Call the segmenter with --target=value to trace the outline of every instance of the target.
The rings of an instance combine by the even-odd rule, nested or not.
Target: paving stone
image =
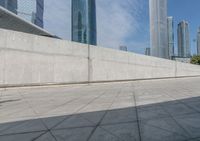
[[[180,103],[176,104],[166,105],[164,103],[162,104],[163,106],[167,111],[168,112],[173,116],[182,115],[184,115],[193,113],[197,112],[195,110],[189,107],[184,104]]]
[[[107,112],[104,118],[101,123],[101,124],[105,125],[106,124],[110,124],[124,122],[132,122],[137,120],[136,115],[136,109],[134,108],[123,108],[125,109],[110,110]]]
[[[104,129],[108,132],[118,137],[120,140],[125,141],[139,141],[140,139],[139,135],[138,126],[137,122],[129,122],[131,123],[121,124],[115,124],[102,126],[100,127]]]
[[[159,128],[154,127],[152,126],[146,125],[142,125],[141,133],[142,141],[182,141],[186,140],[186,137],[180,135],[173,132],[168,131],[164,130],[162,130]]]
[[[200,114],[198,113],[196,114],[192,114],[176,117],[175,116],[176,121],[192,136],[194,138],[200,137]]]
[[[170,117],[170,116],[162,107],[158,106],[143,106],[145,107],[138,108],[138,115],[140,120],[154,119],[161,118]]]
[[[53,135],[49,133],[51,132],[48,132],[44,134],[35,140],[36,141],[56,141],[56,139],[52,136]]]
[[[4,136],[0,136],[0,141],[32,141],[41,135],[45,133],[41,132],[34,132],[36,133],[32,133],[18,134],[8,135]]]
[[[52,134],[55,136],[57,141],[87,141],[87,140],[89,137],[91,133],[93,128],[89,127],[85,127],[87,128],[79,128],[59,130],[52,130]]]
[[[99,127],[98,127],[94,133],[92,135],[89,141],[121,141],[121,139],[113,134],[110,133]]]
[[[151,131],[151,130],[148,131],[148,129],[151,129],[151,128],[156,130],[160,130],[162,136],[162,134],[166,133],[167,136],[168,134],[171,138],[175,138],[170,135],[173,135],[182,136],[182,138],[187,139],[191,138],[190,137],[190,136],[176,121],[172,118],[159,118],[161,119],[154,118],[156,119],[145,120],[140,122],[141,126],[141,129],[143,133],[147,134],[149,134],[145,132],[147,131],[150,132],[150,133],[152,132],[154,135],[154,130]]]
[[[8,128],[7,129],[2,131],[0,134],[1,135],[12,134],[23,133],[30,132],[43,131],[47,130],[45,126],[43,124],[40,119],[34,119],[36,120],[20,121],[19,124],[17,124]]]
[[[42,141],[113,141],[139,141],[140,137],[144,141],[198,141],[200,137],[200,90],[200,77],[196,78],[166,79],[159,80],[137,81],[133,82],[119,83],[100,84],[76,86],[67,86],[45,87],[38,88],[8,89],[1,95],[0,104],[0,141],[27,141],[31,140]]]

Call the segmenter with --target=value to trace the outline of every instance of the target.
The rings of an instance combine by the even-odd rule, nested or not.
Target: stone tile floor
[[[156,80],[140,81],[121,83],[98,84],[92,85],[81,85],[65,86],[28,88],[0,89],[0,141],[200,141],[200,78],[181,78],[179,79],[170,79]]]

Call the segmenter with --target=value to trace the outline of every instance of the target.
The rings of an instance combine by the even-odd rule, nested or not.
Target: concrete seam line
[[[88,58],[87,56],[88,62],[88,81],[89,83],[91,78],[90,77],[90,45],[88,44],[87,48],[88,46]]]
[[[6,65],[6,53],[5,55],[6,52],[2,50],[3,56],[3,84],[5,84],[5,78],[6,80],[5,76],[6,77],[5,73],[6,71],[6,67],[5,69]]]
[[[35,51],[23,50],[19,49],[7,48],[1,48],[2,50],[9,51],[24,52],[25,53],[36,54],[48,56],[53,56],[51,55],[60,56],[65,56],[72,57],[83,58],[87,58],[87,56],[81,55],[83,56],[79,55],[80,56],[76,55],[67,54],[57,53],[43,53],[39,51]]]
[[[177,77],[177,61],[175,61],[175,77]]]

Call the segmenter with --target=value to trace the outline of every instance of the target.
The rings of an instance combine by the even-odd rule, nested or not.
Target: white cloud
[[[98,45],[113,48],[117,48],[121,45],[126,45],[131,48],[130,51],[135,46],[141,44],[137,42],[134,44],[134,37],[139,33],[138,31],[142,28],[140,24],[139,19],[143,11],[143,0],[96,0],[97,14],[97,35]],[[65,39],[70,40],[71,38],[71,0],[59,0],[59,2],[56,0],[45,0],[45,29]]]
[[[97,0],[97,25],[98,39],[98,43],[103,46],[115,48],[118,48],[120,44],[121,45],[126,45],[126,38],[131,38],[128,36],[134,36],[137,32],[137,31],[140,27],[140,25],[138,21],[138,16],[141,12],[140,0]]]

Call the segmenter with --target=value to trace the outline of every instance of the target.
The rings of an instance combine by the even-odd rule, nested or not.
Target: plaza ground
[[[0,141],[200,141],[200,77],[168,79],[138,81],[118,83],[97,84],[83,85],[54,86],[48,87],[13,88],[5,89],[1,89],[0,94]]]

